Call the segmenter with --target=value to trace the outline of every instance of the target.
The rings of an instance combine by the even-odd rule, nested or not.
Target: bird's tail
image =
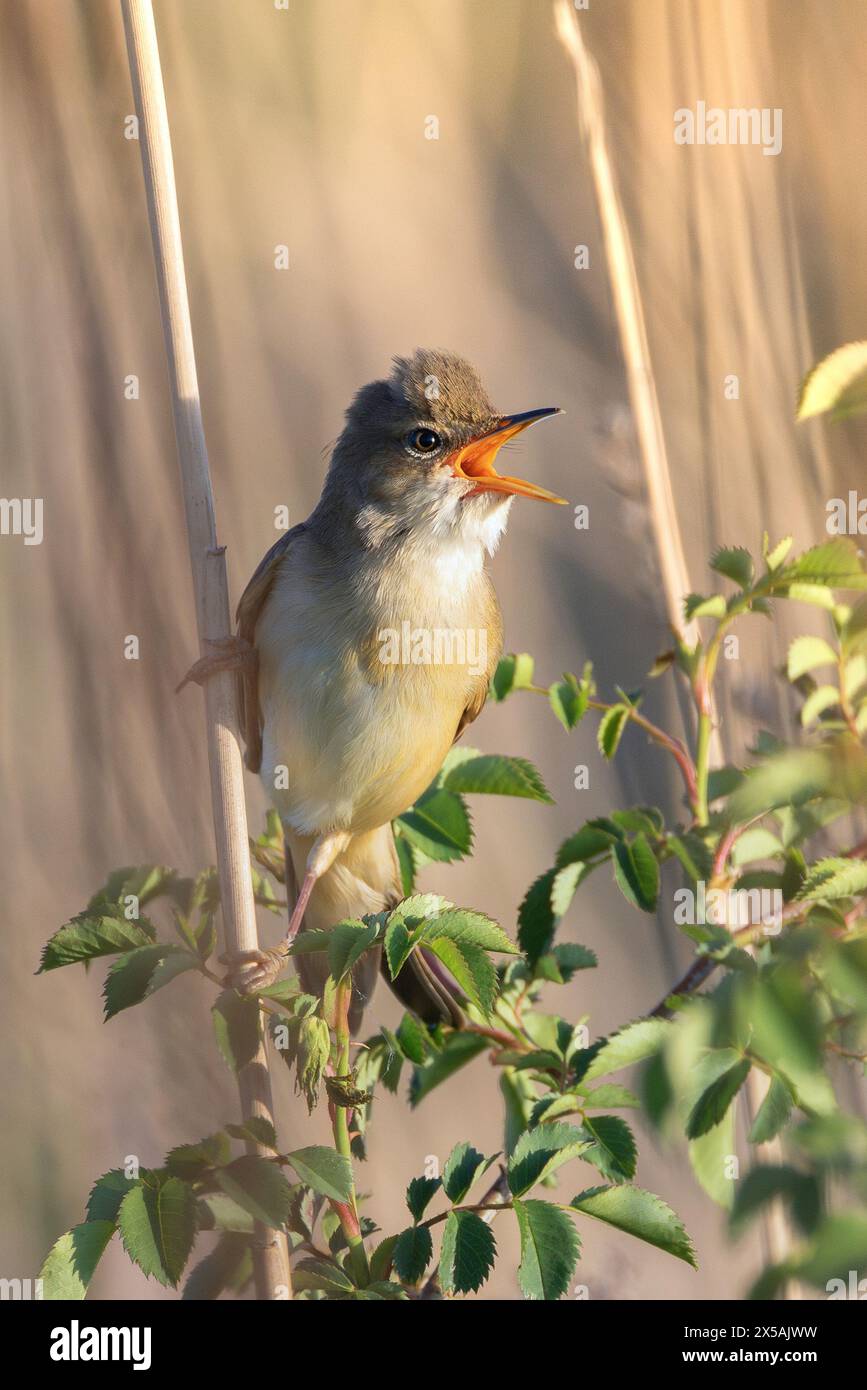
[[[353,838],[328,871],[317,881],[303,917],[305,929],[327,929],[342,920],[390,909],[403,898],[399,867],[390,824]],[[371,1001],[379,972],[404,1006],[428,1023],[448,1022],[457,1027],[463,1022],[463,1014],[446,979],[439,974],[435,962],[420,951],[413,952],[396,981],[390,979],[379,947],[365,953],[352,972],[353,989],[349,1015],[350,1028],[354,1035],[360,1027],[364,1010]],[[313,840],[285,830],[287,896],[291,910]],[[321,996],[328,974],[327,960],[321,952],[298,955],[294,960],[304,991]]]

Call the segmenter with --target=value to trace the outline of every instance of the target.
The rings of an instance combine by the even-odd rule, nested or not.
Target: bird
[[[409,357],[395,357],[389,375],[360,388],[346,412],[345,425],[333,449],[319,502],[308,519],[287,532],[268,550],[237,605],[238,713],[250,770],[258,773],[283,826],[290,915],[285,937],[276,949],[240,953],[230,963],[229,981],[242,993],[271,985],[286,964],[289,947],[302,924],[310,931],[389,909],[404,898],[391,821],[410,807],[435,777],[449,749],[481,711],[503,646],[502,616],[486,563],[502,538],[516,496],[562,505],[565,500],[530,482],[498,473],[493,462],[501,447],[535,422],[560,412],[554,406],[506,416],[494,409],[473,365],[453,353],[419,348]],[[425,1021],[460,1023],[461,1010],[437,963],[416,951],[396,983],[383,974],[404,1004]],[[350,1024],[355,1033],[381,967],[376,950],[366,953],[354,969]],[[294,956],[303,988],[321,994],[328,972],[327,956],[311,953]],[[438,660],[425,634],[463,634],[465,643],[452,642],[453,661]]]

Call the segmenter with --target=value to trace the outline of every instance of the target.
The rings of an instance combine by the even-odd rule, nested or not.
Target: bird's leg
[[[255,671],[258,664],[258,654],[256,648],[244,638],[238,635],[234,635],[224,638],[208,639],[205,644],[208,650],[189,670],[174,692],[178,693],[190,682],[202,685],[214,674],[221,671],[242,669]]]
[[[290,945],[299,929],[312,892],[317,882],[330,868],[352,838],[349,832],[335,831],[317,837],[308,856],[305,873],[297,899],[291,912],[285,937],[277,947],[266,951],[248,951],[239,953],[231,959],[225,983],[241,993],[252,993],[272,985],[286,964]]]

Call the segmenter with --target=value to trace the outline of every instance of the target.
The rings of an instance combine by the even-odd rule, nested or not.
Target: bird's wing
[[[485,572],[482,608],[483,616],[482,620],[488,635],[486,671],[480,675],[459,721],[453,741],[457,742],[465,730],[478,717],[486,702],[488,689],[502,652],[503,638],[502,616],[493,583]]]
[[[255,635],[257,624],[280,567],[292,544],[306,530],[306,523],[301,523],[284,534],[267,552],[244,590],[238,605],[236,617],[239,637],[255,648]],[[237,694],[239,723],[246,746],[245,764],[253,773],[260,770],[262,751],[262,728],[258,684],[258,663],[254,662],[240,672],[237,684]]]

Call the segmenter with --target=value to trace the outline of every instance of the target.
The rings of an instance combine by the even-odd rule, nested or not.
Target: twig
[[[122,0],[122,11],[136,111],[138,116],[144,179],[164,331],[177,448],[184,501],[200,649],[204,656],[212,642],[221,642],[231,635],[225,553],[217,543],[216,522],[200,404],[167,111],[151,0]],[[226,944],[230,954],[259,948],[249,853],[241,754],[236,731],[233,673],[216,673],[205,685],[206,724],[217,855]],[[256,1292],[259,1300],[292,1297],[285,1236],[257,1225],[252,1246]],[[274,1122],[271,1088],[265,1044],[261,1040],[255,1056],[238,1074],[243,1118],[262,1117]],[[249,1145],[250,1151],[265,1154],[265,1150]]]

